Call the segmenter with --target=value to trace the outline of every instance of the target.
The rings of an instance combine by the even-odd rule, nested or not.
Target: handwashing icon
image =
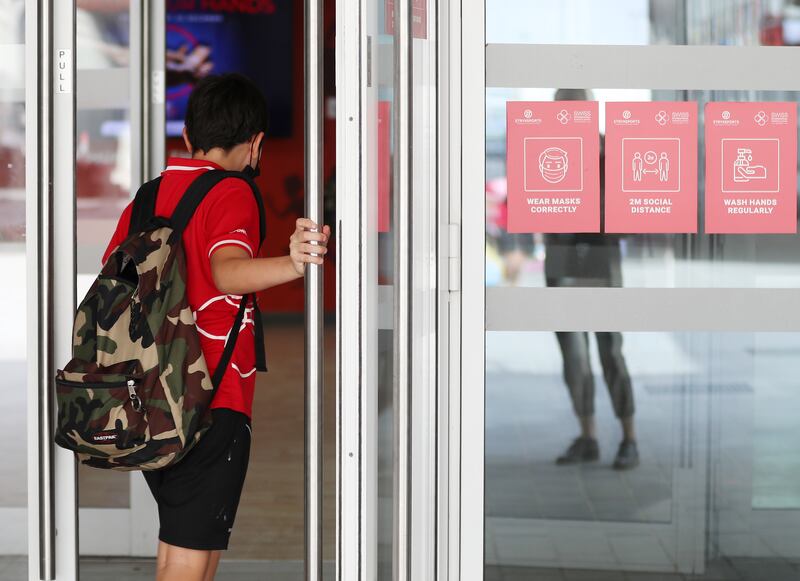
[[[737,148],[737,157],[733,163],[733,181],[740,183],[746,183],[755,180],[765,180],[767,177],[767,168],[762,165],[751,165],[753,157],[751,148]]]

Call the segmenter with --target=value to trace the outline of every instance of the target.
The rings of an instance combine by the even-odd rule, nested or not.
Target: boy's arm
[[[219,291],[228,294],[241,295],[260,291],[289,282],[303,276],[307,264],[323,264],[331,229],[326,225],[321,232],[311,232],[318,226],[309,219],[302,218],[297,220],[296,229],[290,239],[290,255],[273,258],[251,258],[247,251],[238,246],[225,246],[214,252],[211,257],[211,271],[214,282]],[[316,240],[317,245],[310,244]]]

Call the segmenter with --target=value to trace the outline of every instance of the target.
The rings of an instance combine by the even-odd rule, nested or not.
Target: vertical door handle
[[[39,95],[37,128],[38,138],[36,157],[38,218],[37,223],[37,270],[39,282],[37,294],[37,335],[38,421],[39,563],[39,578],[45,581],[55,580],[55,515],[53,438],[54,412],[53,393],[51,389],[50,372],[54,367],[52,326],[54,322],[53,313],[53,198],[52,194],[53,174],[53,103],[55,91],[55,72],[53,64],[56,57],[53,34],[53,0],[49,0],[38,4],[38,52],[37,56]]]
[[[394,443],[394,500],[393,575],[394,581],[411,581],[411,551],[410,547],[411,507],[411,410],[412,388],[412,288],[413,241],[412,216],[413,203],[412,184],[412,120],[413,88],[412,65],[412,0],[394,0],[394,158],[394,241],[394,371],[393,375]]]
[[[324,313],[323,290],[323,266],[307,264],[305,279],[305,535],[306,539],[305,576],[306,581],[322,581],[322,455],[323,391],[324,371],[323,362],[324,350],[323,319]],[[323,129],[322,125],[323,95],[323,0],[305,0],[304,20],[305,46],[305,215],[319,225],[323,226]]]

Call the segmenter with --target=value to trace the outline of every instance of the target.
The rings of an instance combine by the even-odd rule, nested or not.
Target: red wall
[[[257,182],[266,202],[267,234],[263,252],[264,256],[280,256],[288,253],[288,240],[294,229],[295,220],[299,216],[290,210],[285,182],[288,177],[298,178],[301,189],[304,177],[304,121],[303,18],[302,3],[296,2],[294,6],[293,25],[293,89],[295,105],[293,111],[292,136],[284,139],[266,139],[262,159],[262,173]],[[275,313],[303,312],[304,300],[303,280],[298,281],[268,290],[260,295],[261,311]],[[326,98],[332,96],[334,85],[333,78],[334,0],[325,0],[326,29]],[[335,120],[325,119],[324,162],[325,183],[332,179],[335,163]],[[326,311],[332,312],[335,307],[335,253],[331,252],[325,271],[325,299]],[[182,139],[167,139],[167,151],[184,149]],[[331,243],[331,251],[335,245],[334,239]]]

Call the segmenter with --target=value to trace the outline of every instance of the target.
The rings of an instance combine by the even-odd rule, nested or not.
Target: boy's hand
[[[321,233],[317,224],[308,218],[301,218],[296,221],[296,229],[290,238],[290,257],[293,265],[298,275],[304,276],[307,263],[323,265],[325,255],[328,251],[327,246],[331,231],[329,226],[323,226]]]

